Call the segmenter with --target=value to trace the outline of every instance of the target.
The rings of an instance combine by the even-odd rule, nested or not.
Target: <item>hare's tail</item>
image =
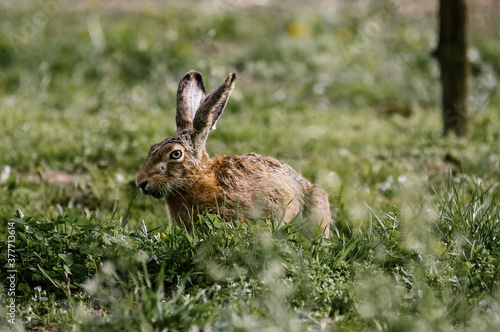
[[[305,204],[303,212],[305,219],[310,221],[312,225],[320,226],[324,231],[324,236],[329,238],[330,234],[330,228],[332,220],[332,216],[330,206],[328,199],[328,195],[320,186],[312,185],[306,194]]]

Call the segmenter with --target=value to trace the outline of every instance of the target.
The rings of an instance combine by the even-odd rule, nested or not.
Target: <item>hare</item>
[[[190,219],[206,210],[220,214],[225,220],[242,222],[246,219],[253,221],[273,218],[287,223],[296,217],[312,226],[319,226],[323,229],[325,236],[329,236],[330,230],[331,214],[327,193],[321,188],[312,184],[284,162],[268,157],[252,153],[239,156],[234,155],[209,157],[205,147],[208,135],[216,126],[216,122],[224,110],[234,86],[236,77],[235,73],[230,73],[224,83],[207,96],[201,74],[195,71],[189,71],[180,81],[177,92],[176,133],[162,142],[151,146],[146,162],[136,176],[136,183],[142,194],[165,199],[171,216],[180,225],[190,229]]]

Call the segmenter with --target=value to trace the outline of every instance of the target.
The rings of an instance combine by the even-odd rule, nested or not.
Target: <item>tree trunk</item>
[[[451,131],[455,132],[457,136],[465,136],[467,132],[468,114],[467,116],[468,74],[469,68],[467,56],[467,13],[466,0],[440,0],[439,19],[439,43],[437,48],[434,53],[440,65],[441,71],[442,95],[442,109],[445,135]]]

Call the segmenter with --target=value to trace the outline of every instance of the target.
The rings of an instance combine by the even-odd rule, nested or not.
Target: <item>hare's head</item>
[[[210,94],[206,96],[205,90],[201,74],[195,71],[189,71],[180,81],[177,93],[177,105],[176,118],[177,132],[166,140],[152,146],[147,159],[144,165],[137,175],[136,182],[142,193],[151,195],[157,198],[166,197],[188,187],[202,171],[209,159],[205,146],[209,132],[215,129],[216,122],[224,110],[234,85],[236,77],[233,73],[229,74],[225,82]]]

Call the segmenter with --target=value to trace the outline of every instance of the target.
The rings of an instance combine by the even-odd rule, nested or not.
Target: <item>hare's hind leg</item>
[[[330,234],[330,225],[332,220],[330,206],[328,199],[328,195],[320,186],[312,185],[309,189],[305,196],[305,205],[303,213],[306,220],[313,226],[320,226],[324,231],[324,236],[329,238]]]

